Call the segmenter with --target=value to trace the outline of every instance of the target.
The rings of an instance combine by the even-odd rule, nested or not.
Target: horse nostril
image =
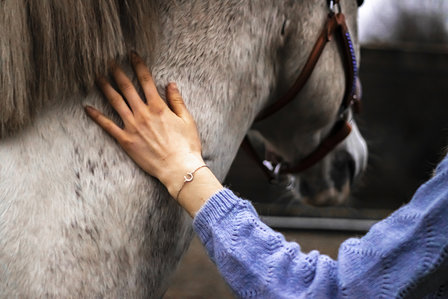
[[[299,190],[302,197],[308,197],[313,195],[309,183],[302,179],[301,181],[300,179],[300,185]]]
[[[347,152],[341,152],[336,154],[332,164],[332,168],[330,173],[334,186],[337,190],[342,191],[344,187],[347,183],[348,180],[352,186],[356,172],[356,165],[354,160],[351,155]]]
[[[353,184],[355,180],[356,172],[356,163],[354,159],[350,156],[349,160],[347,162],[347,167],[349,172],[350,184],[350,185],[354,185]]]

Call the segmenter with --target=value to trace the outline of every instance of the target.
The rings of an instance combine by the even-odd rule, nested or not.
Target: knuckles
[[[104,129],[105,130],[109,133],[111,133],[113,130],[114,126],[113,122],[105,119],[104,120],[101,125]]]
[[[123,82],[119,84],[120,91],[121,89],[123,92],[130,91],[134,88],[132,84],[132,83],[127,82]]]
[[[141,128],[147,129],[150,125],[151,123],[144,117],[140,116],[135,118],[135,122],[133,126],[134,126],[135,129],[138,130]]]
[[[184,102],[181,96],[179,95],[172,95],[171,100],[171,102],[177,105],[184,105]]]
[[[150,73],[146,72],[143,73],[139,75],[139,80],[142,84],[146,84],[152,82],[152,77]]]
[[[120,95],[113,95],[115,96],[110,96],[109,99],[111,103],[112,104],[116,104],[124,100],[122,98]]]
[[[157,105],[153,105],[151,106],[150,106],[149,110],[152,115],[158,116],[162,116],[165,112],[165,107]]]
[[[122,137],[120,140],[118,140],[121,145],[125,148],[129,148],[133,147],[134,143],[134,141],[131,137],[127,136]]]

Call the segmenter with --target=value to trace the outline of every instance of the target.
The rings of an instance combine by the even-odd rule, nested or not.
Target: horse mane
[[[111,60],[126,57],[131,49],[144,54],[151,53],[154,46],[154,16],[153,1],[125,0],[98,0],[94,1],[84,0],[41,0],[37,1],[21,0],[1,0],[0,6],[0,138],[9,135],[31,121],[34,111],[52,100],[69,94],[86,93],[92,86],[97,75],[106,73],[108,64]]]

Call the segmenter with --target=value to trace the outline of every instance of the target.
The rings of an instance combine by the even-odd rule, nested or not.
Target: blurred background
[[[323,208],[310,207],[298,201],[278,201],[279,187],[269,184],[252,160],[243,151],[239,152],[225,183],[241,196],[252,200],[261,215],[297,220],[292,227],[272,223],[275,228],[285,234],[286,238],[300,243],[304,252],[315,249],[336,259],[339,244],[349,237],[363,235],[366,228],[410,200],[417,187],[430,177],[433,169],[443,156],[444,150],[448,144],[448,85],[448,0],[366,0],[359,12],[359,36],[361,44],[361,61],[360,76],[363,86],[363,111],[357,122],[369,148],[369,166],[362,180],[355,189],[349,202],[342,206]],[[195,238],[173,278],[164,298],[233,298],[232,293],[220,277],[215,267],[209,260],[199,241]],[[325,224],[336,219],[346,221],[342,229],[325,229]]]

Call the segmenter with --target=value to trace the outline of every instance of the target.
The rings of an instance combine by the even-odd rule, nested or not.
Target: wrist
[[[205,163],[201,156],[196,154],[190,154],[185,155],[176,155],[176,158],[174,159],[167,160],[166,166],[164,168],[160,173],[159,179],[165,186],[173,198],[176,198],[178,192],[182,187],[185,180],[184,176],[192,172],[202,165],[205,165]]]
[[[202,167],[196,171],[191,181],[186,182],[177,193],[178,195],[177,202],[194,218],[196,214],[199,210],[208,200],[211,196],[223,188],[223,187],[208,167]]]

